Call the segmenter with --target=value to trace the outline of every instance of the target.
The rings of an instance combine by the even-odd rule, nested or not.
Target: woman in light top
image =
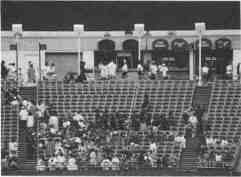
[[[126,78],[128,73],[128,65],[126,59],[124,59],[122,69],[121,67],[122,73],[122,78]]]

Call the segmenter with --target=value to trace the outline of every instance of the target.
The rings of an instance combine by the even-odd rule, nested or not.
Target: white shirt
[[[119,161],[118,157],[113,157],[112,162],[112,169],[115,170],[119,169],[120,159]]]
[[[143,66],[140,64],[138,64],[137,69],[139,71],[143,71]]]
[[[50,116],[49,121],[49,125],[53,125],[55,129],[58,129],[58,117],[56,116]]]
[[[209,145],[211,145],[215,143],[215,140],[214,139],[210,137],[211,138],[206,138],[206,143]]]
[[[166,66],[162,66],[162,64],[159,68],[159,71],[163,73],[162,74],[165,78],[167,75],[168,68]]]
[[[227,146],[228,145],[228,141],[226,140],[222,140],[221,142],[221,146]]]
[[[153,74],[157,74],[157,70],[158,70],[157,66],[152,64],[151,66],[150,64],[150,72]]]
[[[149,145],[149,149],[152,151],[156,151],[157,150],[157,146],[155,142],[154,142]]]
[[[18,147],[18,143],[16,142],[9,142],[9,151],[17,151]]]
[[[198,123],[198,121],[196,117],[195,116],[191,116],[189,119],[189,122],[194,125]]]
[[[220,162],[222,159],[222,155],[220,155],[216,154],[215,158],[216,162]]]
[[[101,162],[101,166],[104,170],[108,170],[112,165],[111,161],[109,159],[105,159]]]
[[[117,67],[115,63],[111,62],[108,64],[108,71],[110,72],[108,72],[110,76],[115,76],[116,74],[116,67]]]
[[[204,66],[203,68],[202,66],[202,71],[204,74],[208,74],[209,70],[210,69],[206,66]]]
[[[34,116],[30,115],[27,117],[27,127],[29,127],[29,128],[34,126]]]
[[[75,114],[73,118],[73,120],[77,121],[84,120],[84,117],[80,114]]]
[[[76,162],[75,158],[70,158],[68,161],[68,165],[67,166],[68,170],[77,170],[78,168],[76,164]]]
[[[122,71],[125,72],[129,71],[128,70],[128,65],[126,64],[125,63],[122,67]]]
[[[227,65],[226,68],[226,73],[228,74],[232,74],[232,65]]]
[[[27,120],[28,118],[28,111],[25,109],[21,109],[20,114],[19,112],[20,120]]]

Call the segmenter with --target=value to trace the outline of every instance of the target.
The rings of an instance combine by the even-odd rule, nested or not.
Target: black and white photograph
[[[241,176],[241,54],[240,1],[53,1],[49,0],[33,1],[1,0],[1,7],[1,119],[1,175],[6,176]]]

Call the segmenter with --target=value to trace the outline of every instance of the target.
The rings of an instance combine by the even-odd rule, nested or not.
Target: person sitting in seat
[[[76,163],[76,160],[71,154],[69,160],[68,158],[67,169],[70,171],[74,171],[78,170],[78,167]]]
[[[44,158],[39,158],[38,160],[37,158],[37,162],[36,169],[38,171],[45,171],[46,169],[46,165],[44,160],[42,159]]]
[[[209,69],[207,64],[205,64],[202,68],[202,75],[205,82],[208,82],[209,78]]]
[[[232,80],[232,64],[230,64],[226,66],[226,79],[230,80],[231,78]]]

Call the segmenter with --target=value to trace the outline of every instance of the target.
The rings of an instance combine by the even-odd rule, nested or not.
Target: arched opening
[[[221,38],[215,41],[215,46],[214,55],[216,58],[216,67],[215,65],[216,70],[216,74],[224,75],[224,74],[226,70],[226,66],[230,64],[232,64],[233,57],[232,55],[233,53],[231,40],[226,38]]]
[[[180,68],[184,68],[188,69],[189,63],[189,46],[187,41],[181,38],[176,38],[178,39],[174,39],[171,44],[172,52],[173,58],[174,56],[175,61],[174,63],[176,67]]]
[[[154,41],[153,40],[152,45],[153,53],[152,60],[156,61],[158,64],[165,63],[170,66],[171,62],[169,59],[169,51],[168,49],[169,45],[167,41],[168,40],[162,39],[158,39]]]
[[[95,66],[96,66],[100,63],[107,64],[112,60],[114,60],[116,55],[115,52],[115,42],[111,40],[107,39],[105,39],[98,42],[98,49],[99,50],[95,51]]]
[[[136,68],[138,63],[138,41],[134,39],[127,39],[129,40],[125,40],[122,45],[123,51],[118,53],[117,57],[117,61],[118,67],[122,66],[124,58],[125,60],[126,58],[129,68]]]

